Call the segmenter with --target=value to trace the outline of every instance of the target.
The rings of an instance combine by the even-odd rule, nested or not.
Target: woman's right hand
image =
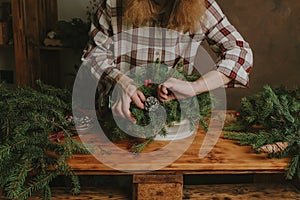
[[[117,84],[120,86],[121,90],[118,94],[120,95],[116,97],[116,101],[112,107],[112,111],[114,116],[117,116],[126,119],[128,119],[134,123],[136,123],[136,120],[132,115],[130,111],[130,105],[132,101],[138,108],[143,109],[144,109],[144,103],[146,99],[143,93],[137,89],[135,85],[132,84],[133,80],[124,75],[123,75],[117,80]]]

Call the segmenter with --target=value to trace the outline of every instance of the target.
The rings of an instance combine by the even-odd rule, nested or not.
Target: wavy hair
[[[171,2],[166,10],[162,21],[160,21],[161,26],[164,27],[179,31],[194,33],[196,33],[199,29],[203,23],[204,18],[205,6],[205,0],[167,0]],[[138,27],[148,25],[159,21],[159,17],[160,13],[159,8],[152,0],[126,0],[124,5],[125,7],[124,15],[124,19],[129,22]]]

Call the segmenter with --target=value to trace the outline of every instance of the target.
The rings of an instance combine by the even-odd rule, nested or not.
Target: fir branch
[[[26,160],[25,160],[23,165],[21,165],[17,164],[17,165],[10,176],[8,182],[9,180],[9,183],[6,189],[9,198],[15,198],[13,197],[17,196],[18,192],[22,190],[22,187],[25,182],[26,178],[30,168],[30,163],[28,159]]]
[[[79,179],[78,177],[73,171],[69,170],[69,171],[70,172],[65,174],[71,178],[72,188],[71,190],[72,194],[76,194],[75,195],[80,193],[81,186],[80,185]]]
[[[4,159],[10,154],[11,146],[7,144],[3,144],[5,145],[0,145],[0,163],[1,163],[3,162],[3,158]]]
[[[223,129],[224,131],[229,132],[241,132],[247,130],[247,126],[246,128],[245,124],[238,122],[234,123],[230,123],[226,124],[225,125]]]
[[[19,193],[12,198],[15,200],[24,200],[28,198],[32,193],[36,191],[40,191],[47,187],[52,180],[58,175],[57,171],[52,171],[50,172],[45,173],[47,174],[42,174],[36,177],[28,183],[28,185]]]
[[[287,179],[291,179],[290,180],[293,178],[297,171],[299,172],[299,168],[300,164],[299,166],[300,159],[300,155],[294,155],[296,156],[292,157],[290,162],[288,166],[286,171],[286,175]]]
[[[257,136],[255,133],[239,132],[230,132],[228,131],[224,133],[223,138],[226,139],[235,140],[239,143],[237,144],[244,145],[253,145],[251,144],[255,143]]]
[[[153,142],[156,135],[153,137],[145,139],[145,141],[138,144],[132,145],[133,153],[139,153],[143,151],[147,146],[147,145],[152,143]]]
[[[74,152],[88,153],[86,149],[73,140],[71,132],[67,129],[68,123],[65,118],[66,113],[70,113],[71,106],[69,93],[64,90],[40,84],[40,87],[34,88],[24,87],[7,89],[5,85],[0,85],[0,111],[4,117],[0,119],[0,186],[3,191],[13,199],[25,199],[31,196],[32,192],[40,190],[44,192],[44,198],[50,199],[51,193],[49,189],[49,182],[60,173],[65,172],[70,174],[71,169],[68,166],[67,160],[72,157]],[[62,129],[65,133],[65,143],[50,143],[49,134],[53,132],[61,131]],[[50,166],[58,166],[60,171],[56,170],[48,171]],[[73,177],[74,182],[77,177]],[[77,181],[75,185],[80,184]],[[30,171],[30,176],[27,175]]]
[[[52,194],[51,189],[49,185],[46,185],[43,192],[43,200],[51,200],[52,198]]]
[[[273,152],[269,152],[267,156],[280,158],[287,157],[291,158],[289,165],[286,170],[286,178],[291,179],[294,175],[300,177],[300,171],[299,173],[300,163],[299,159],[300,157],[300,100],[300,92],[299,88],[292,90],[288,90],[282,87],[277,89],[273,89],[269,86],[265,86],[262,92],[243,98],[241,107],[239,109],[240,116],[237,118],[237,122],[226,127],[225,130],[233,130],[234,132],[224,136],[227,138],[238,141],[242,145],[251,145],[254,149],[258,151],[263,148],[276,150]],[[274,149],[276,144],[283,144],[284,150],[280,148]],[[244,132],[244,134],[236,135],[235,131],[239,131]],[[257,133],[251,135],[251,130],[255,130]]]

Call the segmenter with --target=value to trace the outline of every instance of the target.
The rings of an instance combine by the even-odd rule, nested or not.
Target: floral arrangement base
[[[157,135],[154,139],[154,140],[159,141],[165,141],[178,140],[186,138],[192,136],[196,131],[196,129],[191,128],[190,122],[188,119],[184,119],[179,122],[173,122],[175,123],[171,126],[167,126],[165,127],[166,133],[166,135]]]

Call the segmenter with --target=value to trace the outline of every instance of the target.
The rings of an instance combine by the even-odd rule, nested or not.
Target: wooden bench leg
[[[182,174],[176,175],[161,175],[157,174],[153,175],[140,174],[141,175],[133,175],[133,182],[134,186],[133,191],[133,200],[182,200],[183,192],[183,176]]]

